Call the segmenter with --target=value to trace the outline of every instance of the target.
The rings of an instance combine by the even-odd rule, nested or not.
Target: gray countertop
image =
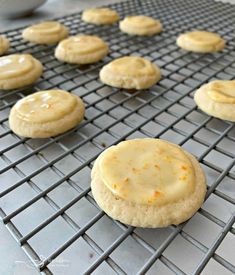
[[[56,17],[62,16],[67,14],[76,12],[85,9],[89,7],[98,6],[115,3],[116,2],[120,2],[120,0],[48,0],[46,3],[29,16],[23,17],[24,18],[10,19],[0,18],[0,23],[1,31],[12,29],[46,19],[50,19]],[[222,2],[229,2],[235,4],[235,0],[222,0]]]
[[[93,7],[98,6],[115,3],[116,2],[120,2],[120,0],[85,0],[87,1],[81,0],[48,0],[45,4],[36,10],[31,15],[20,18],[10,19],[0,17],[0,21],[1,31],[12,29],[29,24],[42,20],[49,19],[80,11],[89,7]]]

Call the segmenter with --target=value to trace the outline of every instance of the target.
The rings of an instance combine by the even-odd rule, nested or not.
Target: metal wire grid
[[[221,121],[203,114],[196,108],[192,98],[193,92],[203,83],[215,78],[232,79],[235,71],[234,30],[234,6],[205,0],[193,1],[150,0],[146,1],[129,1],[110,5],[123,16],[131,14],[146,14],[160,19],[164,26],[164,32],[158,36],[146,38],[128,36],[120,32],[117,26],[107,27],[97,27],[82,23],[80,13],[58,19],[70,28],[72,34],[78,33],[97,34],[109,43],[111,52],[103,62],[89,66],[77,66],[59,63],[53,56],[54,47],[32,45],[23,41],[20,35],[22,29],[6,32],[12,43],[12,52],[29,52],[43,62],[45,69],[44,76],[32,87],[10,92],[0,92],[1,101],[0,142],[1,155],[0,216],[8,229],[36,267],[44,274],[112,274],[198,274],[204,271],[206,275],[215,270],[224,274],[235,273],[233,246],[235,240],[234,211],[234,178],[234,153],[235,131],[232,123]],[[208,189],[206,202],[195,216],[185,224],[164,229],[137,229],[109,219],[97,206],[92,197],[89,185],[89,175],[93,162],[103,149],[122,140],[136,137],[159,137],[179,144],[197,156],[208,176]],[[16,137],[9,129],[7,120],[10,108],[16,101],[28,94],[41,89],[49,89],[56,87],[68,90],[82,97],[86,105],[86,120],[74,129],[58,137],[41,140]],[[98,74],[100,67],[114,58],[131,54],[145,56],[160,66],[164,77],[160,82],[148,91],[134,91],[130,93],[105,86],[99,81]],[[195,28],[206,29],[220,34],[228,41],[226,49],[221,53],[203,55],[185,52],[177,48],[175,41],[178,34]]]

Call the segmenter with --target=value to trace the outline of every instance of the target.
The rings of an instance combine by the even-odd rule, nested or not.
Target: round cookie
[[[0,36],[0,55],[2,55],[7,52],[10,46],[10,42],[9,41],[6,37],[2,36]]]
[[[192,31],[194,32],[190,32],[183,34],[181,34],[177,39],[177,45],[183,49],[194,52],[203,53],[217,52],[223,50],[225,46],[225,40],[218,35],[218,34],[205,31]]]
[[[119,16],[117,12],[111,9],[107,8],[91,8],[93,9],[88,9],[83,12],[82,16],[82,20],[88,23],[90,23],[98,25],[107,25],[115,23],[119,20]]]
[[[73,36],[60,42],[55,51],[55,55],[57,59],[65,62],[79,64],[88,64],[97,62],[103,59],[108,53],[109,49],[106,43],[100,38],[96,36],[84,35],[76,35],[78,36]]]
[[[96,160],[91,175],[91,187],[94,198],[100,207],[112,218],[133,226],[154,228],[159,227],[165,227],[172,224],[180,224],[188,219],[199,209],[203,202],[205,197],[206,189],[205,177],[203,171],[195,157],[185,151],[181,147],[163,140],[146,138],[147,139],[136,139],[122,142],[105,150]]]
[[[12,54],[4,57],[0,57],[0,89],[7,90],[19,88],[29,85],[33,83],[41,76],[43,69],[42,63],[36,59],[32,56],[28,54]]]
[[[235,80],[217,80],[206,84],[202,86],[195,92],[194,99],[199,108],[206,113],[212,116],[222,119],[230,121],[235,121]]]
[[[52,44],[56,43],[60,41],[68,36],[69,32],[68,28],[61,24],[61,23],[54,21],[46,21],[38,24],[33,25],[23,30],[22,35],[25,40],[38,44]]]
[[[141,15],[139,16],[129,16],[125,17],[125,19],[121,21],[119,26],[120,26],[121,31],[122,31],[131,35],[138,35],[143,36],[156,34],[161,32],[163,28],[161,22],[152,18],[147,16],[143,16]]]
[[[9,123],[11,130],[19,136],[35,138],[46,138],[55,136],[65,132],[74,127],[83,119],[85,110],[83,102],[79,97],[62,90],[49,90],[47,91],[40,91],[26,97],[18,101],[11,109],[9,119]]]
[[[152,86],[159,81],[161,77],[161,73],[159,68],[148,60],[141,57],[133,56],[128,56],[126,57],[119,58],[111,62],[103,67],[100,72],[100,78],[102,82],[108,85],[120,88],[131,89],[146,89]]]

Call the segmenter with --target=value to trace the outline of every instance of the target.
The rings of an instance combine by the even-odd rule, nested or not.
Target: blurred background
[[[49,19],[76,12],[85,9],[89,7],[98,6],[109,4],[117,2],[126,1],[124,0],[0,0],[0,25],[2,31],[11,29],[33,23],[42,20]],[[222,2],[229,2],[235,4],[235,0],[222,0]]]

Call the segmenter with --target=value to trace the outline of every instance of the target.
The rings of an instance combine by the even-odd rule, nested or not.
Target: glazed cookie
[[[73,36],[60,42],[56,49],[55,54],[57,59],[65,62],[79,64],[88,64],[97,62],[103,59],[107,55],[109,50],[107,44],[100,38],[96,36],[82,35]]]
[[[46,91],[40,91],[26,97],[18,101],[11,110],[9,118],[9,123],[11,130],[19,136],[35,138],[46,138],[58,135],[76,126],[84,118],[84,105],[82,100],[77,96],[62,90],[50,90]]]
[[[48,21],[33,25],[29,27],[24,30],[23,31],[22,35],[25,40],[38,44],[53,44],[58,42],[67,37],[69,33],[68,28],[61,24],[61,23],[54,21]]]
[[[206,186],[204,173],[195,157],[185,151],[180,147],[174,144],[158,139],[147,139],[135,139],[122,142],[105,150],[96,160],[91,175],[91,187],[94,198],[98,204],[109,216],[126,224],[139,227],[165,227],[172,224],[178,225],[190,218],[200,207],[204,201],[206,190]]]
[[[231,121],[235,121],[235,80],[216,80],[204,85],[197,90],[194,96],[194,99],[199,108],[208,114],[215,117],[226,120]]]
[[[8,51],[10,45],[9,41],[6,37],[2,36],[0,36],[0,55],[2,55]]]
[[[131,89],[146,89],[152,86],[160,80],[161,76],[160,69],[155,65],[146,59],[141,57],[133,56],[128,56],[126,57],[119,58],[111,62],[103,67],[100,72],[100,78],[102,82],[108,85],[120,88]]]
[[[162,23],[161,25],[160,21],[156,20],[153,18],[145,16],[139,15],[141,16],[126,16],[124,20],[120,22],[120,30],[131,35],[151,35],[159,33],[162,31]]]
[[[116,23],[119,19],[119,16],[117,12],[108,8],[94,8],[86,10],[85,10],[82,15],[82,20],[86,22],[98,25],[103,25]]]
[[[28,54],[14,54],[6,56],[0,58],[0,89],[7,90],[19,88],[29,85],[35,82],[41,75],[43,70],[43,66],[39,61]]]
[[[205,31],[192,31],[194,32],[190,32],[183,34],[180,35],[177,40],[177,45],[183,49],[190,51],[202,53],[207,53],[220,51],[224,49],[225,45],[225,40],[218,35],[218,34]]]

